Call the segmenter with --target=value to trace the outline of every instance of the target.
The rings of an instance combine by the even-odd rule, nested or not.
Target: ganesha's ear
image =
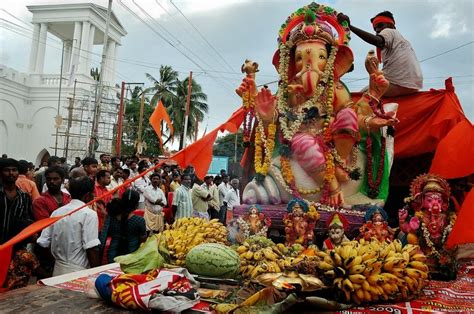
[[[351,69],[354,60],[352,51],[349,47],[344,45],[340,45],[337,52],[334,63],[334,74],[336,81],[340,78]]]
[[[279,68],[280,58],[280,53],[278,48],[274,54],[272,61],[272,63],[276,69],[278,73]]]

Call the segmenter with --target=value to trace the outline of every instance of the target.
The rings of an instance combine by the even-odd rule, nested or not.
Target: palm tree
[[[175,96],[178,80],[178,72],[172,69],[172,67],[167,65],[161,65],[159,71],[159,80],[155,79],[151,74],[145,73],[146,77],[153,83],[152,87],[146,89],[144,92],[147,93],[151,92],[155,94],[152,96],[151,101],[152,106],[156,106],[159,100],[161,100],[166,108],[168,102]]]
[[[177,80],[176,93],[175,97],[170,98],[169,106],[165,105],[170,116],[171,121],[173,121],[174,131],[174,137],[180,137],[180,149],[182,148],[183,144],[185,117],[186,100],[188,92],[188,87],[189,77],[183,81]],[[187,138],[192,139],[198,125],[198,123],[203,121],[205,113],[208,113],[207,95],[202,92],[202,87],[194,80],[192,80],[191,89],[190,106],[187,131]]]

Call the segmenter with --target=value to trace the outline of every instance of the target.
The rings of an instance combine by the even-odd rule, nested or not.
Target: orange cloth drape
[[[457,217],[456,222],[450,234],[446,243],[446,248],[453,248],[461,244],[474,243],[474,233],[472,229],[474,222],[474,189],[472,189],[467,195],[462,205]]]
[[[170,118],[163,104],[160,99],[154,111],[150,117],[149,120],[150,125],[152,126],[156,133],[161,147],[163,146],[162,137],[161,122],[164,121],[167,123],[168,128],[170,131],[170,138],[173,134],[173,126],[171,122]]]
[[[454,91],[451,78],[446,80],[446,89],[424,91],[409,95],[391,98],[383,98],[383,103],[389,103],[393,102],[399,104],[397,115],[400,122],[396,127],[395,140],[395,158],[405,158],[435,151],[437,146],[441,139],[445,137],[454,126],[461,121],[466,119],[458,99]],[[353,93],[353,98],[355,102],[361,95],[361,93]]]
[[[173,155],[170,159],[175,160],[182,168],[186,168],[189,164],[194,166],[196,175],[202,179],[206,174],[212,160],[212,151],[213,145],[219,131],[223,132],[226,131],[233,133],[237,132],[244,118],[244,110],[240,108],[234,112],[230,119],[199,140]],[[78,208],[66,215],[62,216],[46,218],[35,222],[23,230],[10,240],[0,246],[0,288],[5,280],[10,262],[12,251],[12,247],[16,244],[30,237],[56,222],[56,221],[73,214],[84,207],[89,206],[100,200],[111,196],[117,191],[123,187],[129,185],[136,180],[157,168],[161,167],[166,161],[162,161],[153,167],[133,178],[126,181],[121,185],[86,204]]]
[[[474,125],[466,119],[457,124],[440,142],[437,148],[431,165],[430,172],[441,176],[448,179],[459,178],[468,176],[474,173]]]

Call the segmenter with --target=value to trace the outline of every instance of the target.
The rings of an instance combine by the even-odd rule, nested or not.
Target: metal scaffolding
[[[59,155],[67,158],[71,162],[77,157],[83,158],[88,155],[88,149],[91,138],[92,123],[94,114],[95,102],[97,98],[98,84],[92,84],[89,90],[85,89],[78,89],[78,93],[69,97],[63,104],[63,120],[59,129],[58,134],[60,138],[60,147],[58,147]],[[100,119],[98,125],[98,147],[96,151],[96,159],[100,153],[112,153],[114,148],[114,143],[119,107],[118,89],[114,87],[104,86],[101,100],[100,113]]]

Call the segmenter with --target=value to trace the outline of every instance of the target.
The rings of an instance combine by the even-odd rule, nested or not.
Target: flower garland
[[[285,44],[280,44],[280,56],[279,73],[281,77],[281,84],[278,93],[278,98],[277,107],[281,117],[279,119],[283,135],[286,141],[290,141],[299,130],[305,115],[305,110],[317,106],[318,101],[325,92],[327,95],[325,104],[325,108],[326,117],[323,126],[325,131],[328,127],[333,111],[332,104],[334,92],[333,79],[334,63],[337,51],[337,46],[332,49],[323,73],[321,76],[314,96],[298,107],[296,114],[296,118],[294,120],[288,117],[292,114],[291,109],[288,108],[288,84],[289,52],[290,48]],[[293,120],[291,124],[290,126],[289,120]]]
[[[441,255],[439,251],[435,248],[435,244],[431,241],[430,234],[424,222],[422,222],[421,227],[423,233],[423,237],[425,241],[427,246],[429,247],[431,251],[430,255],[434,255],[436,258],[441,259]],[[448,235],[451,231],[454,225],[456,218],[456,214],[453,213],[450,217],[450,224],[444,229],[441,241],[442,244],[445,243],[446,239]]]
[[[375,199],[379,193],[380,186],[382,179],[384,170],[385,162],[386,145],[386,141],[385,137],[381,136],[381,148],[380,159],[377,171],[377,175],[374,181],[373,176],[373,163],[372,140],[369,127],[368,129],[368,121],[366,122],[367,126],[366,146],[367,160],[367,181],[369,186],[368,195],[371,198]],[[374,97],[369,94],[369,105],[376,117],[387,118],[384,111],[382,106],[380,106],[380,100],[376,105],[374,101]]]
[[[292,191],[293,196],[297,197],[301,197],[301,193],[305,195],[318,193],[323,190],[329,194],[329,187],[327,183],[335,179],[335,168],[334,157],[327,145],[332,141],[332,135],[329,127],[333,112],[334,88],[334,79],[333,75],[334,69],[334,64],[337,51],[337,47],[333,47],[322,75],[319,80],[315,95],[298,107],[295,119],[290,119],[294,114],[288,107],[288,79],[289,55],[290,47],[286,44],[280,44],[280,57],[279,72],[281,76],[281,84],[278,93],[278,98],[277,107],[280,114],[279,120],[283,137],[286,142],[290,142],[295,134],[299,131],[304,119],[306,111],[312,107],[317,107],[319,100],[324,99],[324,110],[325,116],[321,132],[323,136],[325,159],[325,176],[322,185],[312,190],[297,189],[288,156],[281,155],[280,159],[282,167],[283,178]],[[330,195],[324,195],[323,199],[327,198]]]
[[[275,145],[276,125],[273,121],[268,126],[268,137],[265,136],[265,131],[261,120],[257,125],[257,129],[255,135],[255,154],[254,165],[256,173],[263,176],[266,176],[268,172]],[[262,159],[263,150],[261,146],[264,146],[265,150],[264,158]]]

